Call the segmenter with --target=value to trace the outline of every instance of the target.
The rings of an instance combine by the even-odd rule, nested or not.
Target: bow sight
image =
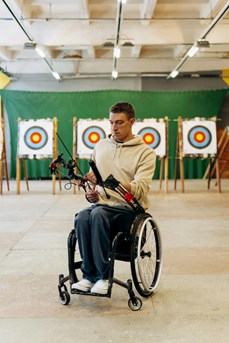
[[[70,188],[71,190],[72,185],[77,185],[71,180],[74,180],[78,182],[77,184],[83,188],[86,193],[86,187],[87,185],[90,190],[90,186],[84,176],[76,173],[75,172],[76,167],[79,171],[76,161],[72,159],[67,162],[63,159],[63,153],[62,153],[56,157],[58,158],[52,162],[49,167],[50,172],[55,175],[59,175],[59,166],[64,168],[68,170],[68,174],[67,176],[70,182],[66,183],[64,187],[69,190]]]

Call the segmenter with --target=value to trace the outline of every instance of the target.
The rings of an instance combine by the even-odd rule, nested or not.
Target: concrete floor
[[[0,343],[33,343],[80,342],[84,343],[111,342],[144,342],[221,343],[228,342],[229,330],[229,180],[222,180],[222,194],[217,193],[213,182],[209,191],[204,180],[185,180],[186,191],[182,195],[178,181],[178,190],[174,192],[172,180],[169,186],[169,193],[160,192],[157,180],[153,184],[153,188],[150,195],[151,203],[150,211],[160,226],[163,243],[164,264],[158,292],[151,298],[143,301],[142,309],[135,313],[128,308],[128,294],[124,288],[114,285],[111,299],[73,295],[69,306],[64,306],[59,303],[57,288],[59,273],[67,274],[67,259],[66,240],[69,232],[72,228],[74,215],[78,210],[86,205],[83,192],[78,190],[76,195],[71,191],[57,189],[56,195],[51,194],[51,181],[30,181],[30,192],[26,191],[25,183],[21,181],[21,195],[16,195],[14,181],[10,181],[11,190],[8,192],[4,183],[4,192],[0,200]],[[129,263],[116,262],[116,276],[126,281],[130,273]]]

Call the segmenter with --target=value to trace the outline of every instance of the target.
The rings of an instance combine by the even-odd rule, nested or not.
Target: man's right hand
[[[97,190],[88,190],[85,195],[86,199],[91,203],[95,203],[99,201],[99,194]]]

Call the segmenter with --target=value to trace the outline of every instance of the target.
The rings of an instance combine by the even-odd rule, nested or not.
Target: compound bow
[[[71,155],[64,143],[61,139],[59,135],[56,133],[58,137],[64,146],[69,155],[70,155],[71,159],[67,162],[63,159],[63,153],[57,156],[57,159],[52,162],[49,167],[51,174],[59,175],[59,165],[64,168],[68,170],[68,177],[70,182],[65,185],[65,189],[71,189],[72,185],[77,185],[72,180],[77,181],[78,186],[82,187],[86,194],[87,188],[91,190],[91,186],[87,179],[87,177],[83,175],[76,162]],[[111,174],[103,181],[102,177],[94,161],[90,159],[89,164],[97,180],[97,184],[103,188],[108,200],[111,196],[106,192],[106,188],[116,192],[132,207],[135,212],[140,213],[144,213],[145,211],[135,197]],[[75,173],[75,169],[79,169],[80,175]]]

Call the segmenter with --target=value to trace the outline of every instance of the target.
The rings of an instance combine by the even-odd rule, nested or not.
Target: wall
[[[142,78],[121,78],[114,80],[102,78],[96,79],[79,79],[65,80],[61,82],[57,82],[51,75],[31,75],[27,77],[18,76],[16,81],[10,83],[7,89],[12,90],[17,90],[34,92],[39,91],[46,92],[68,92],[106,90],[154,91],[160,92],[161,91],[184,91],[228,89],[228,87],[220,78],[212,77],[189,78],[175,79],[168,80],[164,78],[154,78],[148,77]],[[220,119],[219,123],[223,125],[229,125],[228,120],[229,106],[228,102],[229,98],[229,93],[228,93],[221,107],[219,115]],[[10,141],[8,138],[7,143],[7,152],[8,160],[11,161],[10,150]],[[10,137],[9,132],[9,125],[6,119],[6,137]]]
[[[75,91],[91,91],[112,89],[127,90],[142,90],[141,78],[121,78],[114,80],[109,79],[105,78],[98,78],[84,79],[82,78],[78,79],[64,80],[60,82],[56,81],[51,75],[32,75],[28,76],[17,76],[17,81],[10,83],[7,89],[14,90],[42,91],[66,92]]]
[[[7,89],[16,90],[41,91],[56,91],[60,92],[67,91],[90,91],[110,89],[128,90],[157,91],[181,91],[202,90],[225,89],[229,88],[224,81],[219,77],[177,78],[173,79],[145,77],[143,78],[119,78],[115,80],[104,78],[93,78],[89,79],[83,78],[67,80],[64,80],[60,82],[56,81],[51,75],[39,75],[19,76],[18,74],[16,81],[12,82],[8,85]]]
[[[177,78],[168,80],[164,78],[157,79],[153,78],[142,78],[142,91],[155,91],[160,90],[169,91],[173,90],[174,91],[181,91],[204,90],[211,90],[228,88],[227,84],[219,77],[185,77],[181,78]]]
[[[181,91],[204,90],[228,89],[228,85],[220,78],[215,76],[210,77],[187,77],[171,79],[151,77],[135,78],[119,78],[115,80],[104,78],[84,78],[65,80],[58,82],[54,79],[52,75],[35,75],[22,76],[18,75],[16,76],[17,80],[8,85],[7,89],[14,90],[43,91],[65,92],[80,91],[89,91],[115,89],[122,90],[155,91]],[[219,117],[220,120],[218,124],[219,127],[224,127],[229,125],[229,91],[220,110]]]

